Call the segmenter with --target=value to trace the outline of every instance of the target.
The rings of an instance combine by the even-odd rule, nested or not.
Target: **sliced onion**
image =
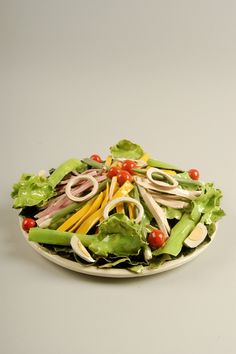
[[[98,181],[93,177],[89,175],[80,175],[70,179],[70,180],[66,186],[65,192],[68,198],[74,201],[79,202],[85,201],[89,199],[95,195],[97,193],[98,189]],[[93,185],[91,192],[86,195],[82,197],[77,197],[72,194],[71,191],[72,186],[73,186],[79,182],[78,181],[82,180],[86,180],[90,181]]]
[[[113,209],[116,205],[121,203],[124,202],[132,203],[137,206],[138,210],[139,208],[139,213],[136,219],[134,219],[134,222],[138,223],[141,222],[142,219],[144,214],[144,210],[143,207],[140,202],[139,203],[136,199],[129,197],[120,197],[112,200],[108,203],[104,209],[103,213],[104,219],[107,219],[109,217],[109,213],[111,209]]]
[[[160,188],[164,190],[168,190],[176,188],[178,185],[178,181],[160,169],[156,168],[149,168],[146,173],[146,175],[149,181],[154,184]],[[170,184],[168,183],[153,179],[152,175],[153,173],[157,173],[165,177],[170,183]]]

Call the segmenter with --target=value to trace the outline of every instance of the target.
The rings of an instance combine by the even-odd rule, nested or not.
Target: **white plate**
[[[211,241],[204,245],[200,246],[192,253],[186,256],[183,256],[175,260],[165,262],[165,263],[156,269],[144,269],[142,273],[138,274],[125,269],[117,269],[113,268],[109,269],[101,269],[94,266],[86,266],[78,263],[74,261],[68,260],[64,258],[57,255],[52,254],[39,244],[35,242],[28,241],[28,234],[23,230],[21,226],[22,222],[22,218],[19,218],[21,230],[27,243],[38,253],[52,262],[63,267],[77,272],[95,276],[107,277],[118,278],[129,278],[146,276],[155,274],[170,270],[178,267],[192,260],[205,250],[212,242],[214,238],[216,231],[211,237]]]

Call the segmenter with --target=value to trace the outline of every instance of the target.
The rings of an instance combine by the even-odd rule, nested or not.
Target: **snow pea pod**
[[[48,180],[49,183],[54,189],[58,183],[69,173],[78,168],[82,166],[82,162],[79,160],[75,159],[71,159],[66,161],[57,168],[54,171],[49,177]]]
[[[177,171],[183,171],[183,169],[181,169],[173,165],[169,164],[165,162],[160,161],[152,159],[149,159],[147,162],[148,166],[153,167],[155,167],[165,169],[169,169]]]

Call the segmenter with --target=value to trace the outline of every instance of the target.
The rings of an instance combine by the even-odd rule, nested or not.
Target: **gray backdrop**
[[[189,0],[137,1],[66,1],[0,0],[1,126],[0,148],[1,160],[1,240],[0,343],[1,353],[36,354],[60,354],[76,352],[83,354],[117,354],[155,352],[163,354],[235,353],[235,247],[235,193],[234,184],[236,177],[235,161],[236,65],[236,1]],[[109,147],[122,138],[128,138],[140,144],[155,157],[187,168],[198,167],[203,180],[215,181],[216,185],[224,191],[224,207],[228,216],[221,222],[216,240],[207,251],[191,263],[165,274],[133,280],[117,280],[93,278],[62,269],[37,255],[25,242],[19,231],[16,212],[11,209],[10,189],[22,172],[35,172],[55,166],[70,157],[84,157],[96,152],[105,157]]]

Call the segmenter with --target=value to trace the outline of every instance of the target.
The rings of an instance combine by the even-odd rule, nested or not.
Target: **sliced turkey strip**
[[[178,196],[173,194],[169,194],[162,192],[156,191],[149,189],[147,189],[147,193],[148,192],[154,197],[159,197],[169,201],[174,201],[172,200],[179,201],[189,202],[189,200],[185,197]]]
[[[191,200],[194,199],[202,193],[201,191],[189,191],[179,188],[175,188],[168,190],[164,190],[160,187],[158,187],[146,179],[140,178],[142,177],[134,176],[136,183],[142,187],[146,188],[151,190],[160,192],[175,195],[186,198]]]
[[[155,193],[151,193],[152,196],[155,201],[160,204],[164,206],[170,207],[178,209],[181,209],[186,207],[190,204],[188,203],[183,201],[177,200],[166,199],[164,195],[160,197],[161,196],[157,196]]]
[[[170,227],[168,223],[167,219],[163,210],[162,209],[153,198],[150,194],[146,192],[144,188],[143,188],[139,185],[138,187],[141,195],[144,201],[151,213],[155,219],[160,229],[164,234],[167,239],[169,237],[168,233],[170,232]]]

